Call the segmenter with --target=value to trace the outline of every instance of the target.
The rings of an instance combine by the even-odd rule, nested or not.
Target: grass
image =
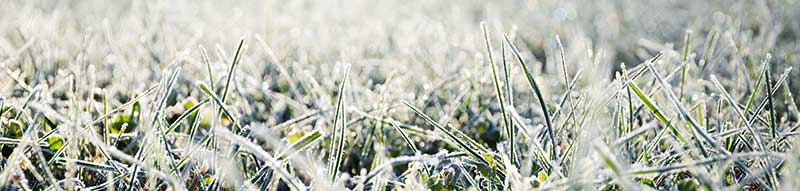
[[[485,41],[487,52],[488,57],[491,68],[493,79],[498,101],[502,115],[503,123],[505,127],[506,131],[506,135],[509,145],[509,155],[511,163],[516,164],[517,157],[516,150],[516,135],[514,127],[508,112],[507,113],[506,106],[507,102],[504,101],[502,89],[495,62],[494,63],[493,51],[491,43],[485,22],[481,22],[481,27]]]
[[[550,115],[538,84],[528,68],[517,47],[510,39],[508,35],[503,35],[507,43],[511,48],[512,52],[517,59],[518,63],[519,63],[532,90],[535,94],[537,98],[541,108],[544,118],[545,123],[547,128],[547,132],[549,140],[551,160],[556,160],[557,153],[555,136],[553,127],[551,123]]]
[[[345,112],[343,100],[345,93],[345,85],[347,81],[349,74],[349,65],[344,78],[344,79],[340,85],[335,114],[334,113],[333,127],[331,133],[332,137],[329,151],[330,151],[329,158],[329,168],[330,177],[331,181],[335,181],[337,176],[344,151],[344,133],[347,126],[346,123],[347,123],[344,112]]]
[[[0,132],[0,190],[798,190],[800,170],[798,72],[792,69],[800,66],[800,9],[795,2],[705,2],[683,1],[655,2],[601,1],[584,2],[536,1],[417,1],[397,2],[348,0],[332,2],[278,1],[206,2],[111,2],[89,1],[66,3],[11,1],[0,6]]]

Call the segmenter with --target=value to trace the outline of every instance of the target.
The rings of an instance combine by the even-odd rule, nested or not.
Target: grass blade
[[[405,132],[397,123],[393,121],[389,121],[390,125],[394,127],[401,135],[404,140],[409,147],[414,153],[418,153],[419,152],[413,141],[411,140]]]
[[[320,130],[316,130],[311,133],[307,135],[304,136],[290,145],[287,149],[281,152],[276,158],[277,160],[282,161],[288,160],[288,158],[292,157],[295,153],[299,152],[316,142],[320,141],[322,136],[322,133],[318,131]]]
[[[337,175],[341,159],[343,153],[344,133],[347,121],[344,113],[345,111],[343,100],[346,83],[349,77],[350,67],[349,64],[345,71],[344,77],[339,87],[336,110],[334,116],[332,136],[331,144],[329,150],[329,167],[328,171],[330,176],[330,181],[334,183]],[[341,132],[337,137],[337,131]],[[341,127],[337,127],[340,125],[341,123]],[[339,147],[335,147],[336,144]],[[334,152],[334,147],[336,149]]]
[[[685,138],[674,128],[670,122],[663,114],[661,109],[651,101],[651,99],[645,95],[635,83],[631,81],[632,82],[628,82],[628,85],[635,94],[656,117],[660,122],[667,126],[670,131],[681,143],[686,144]]]
[[[507,34],[504,34],[504,38],[507,43],[510,47],[512,52],[515,56],[521,66],[527,80],[533,91],[537,97],[543,113],[545,119],[543,120],[546,122],[547,132],[549,136],[550,148],[551,151],[550,156],[550,160],[556,160],[558,153],[557,154],[556,144],[553,127],[550,118],[548,109],[541,92],[540,87],[528,68],[519,52],[517,46],[512,42]]]
[[[657,70],[655,69],[654,64],[660,57],[663,53],[660,53],[644,65],[651,71],[661,85],[666,91],[668,96],[683,118],[688,121],[690,125],[694,130],[697,133],[710,145],[715,148],[720,148],[714,139],[711,138],[705,130],[701,129],[696,121],[681,104],[678,98],[676,97],[669,84],[665,82]]]
[[[493,56],[493,52],[490,39],[487,31],[485,22],[481,22],[481,27],[486,47],[488,54],[488,58],[490,65],[492,73],[495,88],[499,105],[501,110],[503,122],[505,126],[508,141],[509,145],[510,160],[512,164],[517,164],[516,161],[517,156],[516,153],[516,134],[515,134],[511,119],[506,111],[506,103],[504,100],[501,86],[499,78]]]
[[[464,151],[472,156],[472,157],[485,164],[490,165],[491,163],[483,157],[483,154],[476,150],[468,144],[452,133],[443,126],[438,123],[425,114],[421,111],[406,101],[401,102],[408,107],[418,115],[426,121],[437,129],[446,134],[446,138],[450,138],[450,140],[458,144]]]

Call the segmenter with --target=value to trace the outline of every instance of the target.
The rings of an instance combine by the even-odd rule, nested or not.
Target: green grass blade
[[[337,99],[337,103],[336,110],[334,116],[332,136],[331,144],[329,150],[329,168],[328,170],[331,182],[334,182],[337,176],[343,150],[344,129],[346,126],[346,122],[344,105],[344,101],[345,89],[346,83],[349,77],[350,67],[349,64],[345,71],[344,77],[339,87],[339,95]],[[340,123],[342,127],[337,127]],[[339,136],[336,135],[339,130]],[[339,147],[335,147],[336,144]]]
[[[549,134],[550,150],[551,150],[550,157],[551,160],[556,160],[558,154],[557,152],[553,126],[551,122],[550,115],[545,102],[538,83],[537,82],[522,58],[516,45],[512,42],[507,34],[504,34],[504,38],[507,43],[511,48],[512,53],[514,54],[518,61],[521,66],[527,80],[533,91],[537,97],[543,113],[545,120],[548,136]]]
[[[204,105],[210,101],[207,99],[196,104],[187,110],[182,113],[175,121],[174,123],[170,125],[166,132],[168,134],[178,127],[184,119],[186,119],[190,115],[196,111],[200,109],[200,107]]]
[[[689,113],[685,107],[681,105],[680,101],[677,97],[672,90],[671,86],[664,80],[654,66],[654,63],[661,57],[662,53],[660,53],[649,61],[645,63],[646,67],[651,71],[659,83],[663,88],[666,92],[668,97],[672,102],[675,108],[677,108],[679,114],[688,122],[689,126],[693,128],[694,131],[710,145],[714,148],[718,149],[724,152],[724,149],[721,149],[715,140],[711,138],[705,130],[701,128],[693,117]]]
[[[240,61],[240,59],[242,52],[243,47],[245,43],[245,37],[241,38],[239,43],[235,54],[230,67],[227,73],[227,76],[225,85],[223,88],[222,94],[222,98],[221,99],[223,103],[227,100],[228,95],[228,91],[230,88],[230,84],[234,76],[234,72],[235,68],[238,64]]]
[[[628,85],[635,94],[656,117],[660,122],[667,126],[670,131],[681,143],[686,144],[685,138],[673,127],[670,122],[663,114],[662,110],[656,105],[652,102],[650,98],[645,95],[635,83],[631,81],[632,82],[628,82]]]
[[[426,121],[437,129],[446,134],[446,138],[447,138],[456,143],[461,147],[463,151],[471,155],[471,156],[479,161],[488,165],[492,164],[489,161],[483,158],[483,154],[476,150],[468,144],[452,133],[443,126],[438,123],[425,114],[421,111],[406,101],[401,102],[408,107],[418,115]]]
[[[301,151],[308,147],[313,143],[317,142],[321,140],[322,134],[319,130],[316,130],[306,135],[301,138],[290,145],[289,148],[281,152],[276,158],[276,160],[284,161],[286,160],[296,153]]]
[[[483,34],[488,55],[488,58],[490,65],[492,73],[495,90],[497,95],[498,103],[500,106],[503,122],[505,126],[507,137],[509,144],[510,160],[512,164],[516,164],[516,136],[513,127],[511,119],[506,111],[506,102],[504,101],[503,94],[499,78],[493,56],[493,51],[488,33],[485,22],[481,22],[481,27]]]
[[[390,125],[394,127],[401,135],[404,140],[409,147],[414,153],[418,153],[419,152],[413,141],[412,141],[402,128],[393,121],[389,121]]]
[[[211,90],[203,83],[202,82],[198,84],[198,87],[218,105],[223,114],[227,115],[231,121],[231,122],[236,128],[241,127],[239,126],[237,118],[233,116],[229,109],[225,106],[222,100]]]
[[[760,150],[764,151],[765,147],[761,137],[757,132],[760,132],[757,126],[753,126],[748,123],[747,117],[745,117],[743,112],[739,109],[738,104],[725,89],[717,79],[716,76],[713,75],[709,77],[716,87],[722,92],[723,96],[729,103],[736,113],[741,119],[745,125],[748,131],[754,138],[754,140],[758,146]]]

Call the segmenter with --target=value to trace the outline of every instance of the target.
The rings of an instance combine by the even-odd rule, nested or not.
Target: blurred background
[[[560,35],[570,56],[569,65],[579,65],[587,63],[579,58],[589,50],[602,50],[606,55],[602,62],[610,69],[624,62],[632,66],[662,48],[681,48],[687,31],[692,31],[692,47],[702,54],[713,32],[719,35],[716,48],[719,56],[731,51],[730,38],[740,48],[743,57],[759,60],[767,53],[773,54],[777,63],[798,63],[800,24],[800,3],[792,0],[741,1],[697,0],[632,1],[618,0],[572,1],[531,0],[527,1],[372,1],[368,0],[294,1],[125,1],[57,1],[5,1],[0,6],[0,56],[5,60],[12,58],[19,60],[29,59],[20,51],[30,42],[28,51],[43,51],[36,62],[56,63],[41,66],[60,68],[70,64],[75,51],[83,51],[84,61],[90,61],[100,70],[108,70],[115,63],[146,70],[129,70],[123,66],[119,72],[141,72],[136,78],[148,78],[147,67],[164,67],[182,51],[194,49],[201,44],[213,51],[219,47],[229,55],[241,36],[258,36],[274,49],[279,59],[313,63],[331,60],[389,62],[381,67],[396,68],[417,64],[411,62],[434,61],[433,68],[447,69],[461,65],[452,57],[469,50],[481,50],[478,22],[486,21],[499,38],[501,32],[509,33],[524,42],[523,48],[529,50],[541,62],[549,63],[543,66],[546,70],[556,70],[545,57],[552,52],[554,34]],[[106,81],[113,72],[97,76]],[[251,54],[261,53],[260,48],[251,47]],[[6,65],[25,63],[6,61]],[[308,68],[318,68],[322,65],[312,64]],[[244,64],[256,64],[259,60],[253,60]],[[614,76],[609,70],[607,77]]]

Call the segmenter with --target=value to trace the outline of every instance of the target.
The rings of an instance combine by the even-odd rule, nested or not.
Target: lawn
[[[790,0],[730,1],[665,0],[661,1],[601,0],[591,1],[528,0],[481,1],[477,0],[403,1],[347,0],[140,1],[70,0],[9,0],[0,5],[0,190],[513,190],[800,190],[800,95],[800,2]]]

